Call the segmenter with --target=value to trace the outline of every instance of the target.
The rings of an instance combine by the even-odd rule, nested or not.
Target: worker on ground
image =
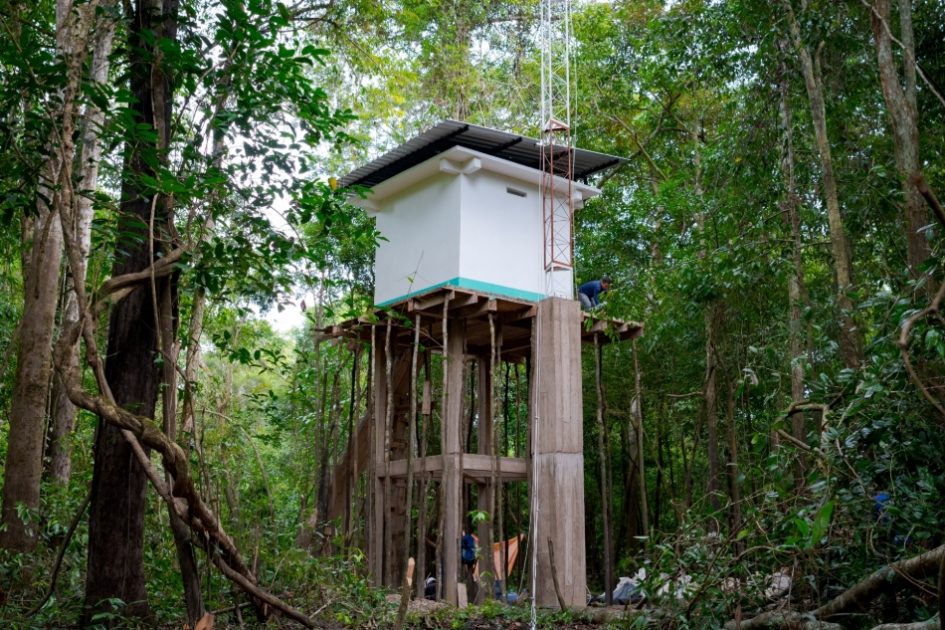
[[[611,280],[609,276],[605,276],[598,280],[593,280],[586,282],[579,287],[578,293],[578,297],[582,310],[587,311],[600,306],[600,294],[609,290],[611,286]]]
[[[461,538],[461,559],[462,565],[472,574],[478,558],[478,542],[475,537],[471,534],[464,532]]]

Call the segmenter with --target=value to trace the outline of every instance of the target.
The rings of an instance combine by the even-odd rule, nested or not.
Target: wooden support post
[[[426,564],[426,509],[428,481],[426,477],[426,461],[428,437],[427,433],[429,429],[432,408],[431,393],[431,384],[429,371],[429,356],[425,353],[424,360],[424,374],[423,395],[421,407],[420,444],[419,449],[420,467],[419,498],[419,510],[417,528],[417,564],[419,570],[416,599],[425,599]]]
[[[480,548],[479,571],[482,596],[477,594],[476,601],[480,602],[486,598],[491,598],[493,594],[492,586],[495,575],[492,548],[492,522],[495,517],[493,513],[493,497],[494,489],[491,479],[478,484],[478,509],[489,513],[489,519],[478,524],[478,534]],[[484,455],[492,455],[492,437],[493,413],[491,399],[492,376],[491,371],[491,357],[478,357],[479,376],[478,383],[479,387],[478,404],[479,423],[478,430],[478,453]]]
[[[465,322],[453,320],[448,323],[447,362],[445,378],[446,402],[443,417],[444,426],[443,441],[443,476],[441,484],[441,500],[444,506],[444,522],[442,536],[443,590],[444,599],[453,604],[457,605],[457,584],[459,569],[460,542],[462,515],[462,472],[460,468],[461,448],[461,431],[463,420],[463,405]]]
[[[533,512],[530,548],[537,554],[536,601],[539,606],[556,606],[558,601],[554,585],[548,540],[555,549],[562,598],[568,607],[586,606],[586,569],[584,513],[582,385],[581,380],[581,312],[577,301],[549,297],[539,303],[533,333],[533,346],[531,437],[533,442],[534,472],[531,495]]]
[[[404,527],[405,539],[403,545],[403,564],[405,571],[401,593],[401,601],[394,630],[403,630],[409,600],[414,568],[414,561],[410,554],[409,535],[413,496],[413,473],[412,466],[413,460],[412,453],[414,446],[415,423],[417,411],[417,363],[419,347],[420,329],[420,314],[416,313],[414,319],[414,337],[412,348],[409,397],[410,401],[408,437],[406,450],[407,466],[405,523]],[[423,545],[423,541],[419,540],[417,545]]]
[[[393,324],[389,314],[385,329],[385,372],[386,396],[385,405],[383,457],[383,489],[385,508],[383,547],[383,584],[391,587],[394,583],[393,522],[391,513],[399,506],[392,495],[392,487],[390,473],[391,450],[393,445],[393,424],[394,402],[393,397],[395,386],[393,376],[393,369],[394,351],[391,340]]]
[[[371,404],[373,408],[371,416],[372,430],[371,468],[370,472],[371,520],[368,541],[368,563],[373,586],[381,586],[383,579],[384,528],[385,500],[383,482],[385,447],[385,430],[387,391],[386,368],[386,355],[384,350],[383,329],[373,325],[372,330],[372,375],[373,387]]]

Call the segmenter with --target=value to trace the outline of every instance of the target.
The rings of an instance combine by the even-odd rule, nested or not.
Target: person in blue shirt
[[[590,310],[600,305],[600,294],[609,290],[611,286],[611,280],[609,276],[605,276],[598,280],[594,280],[586,282],[579,287],[578,293],[578,297],[582,310]]]

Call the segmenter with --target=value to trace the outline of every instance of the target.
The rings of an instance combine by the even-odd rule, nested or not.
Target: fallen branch
[[[875,599],[880,593],[894,591],[903,586],[938,574],[945,556],[945,544],[917,556],[891,563],[876,571],[868,577],[812,612],[804,613],[777,611],[767,612],[739,624],[740,630],[751,630],[785,628],[840,628],[835,625],[799,625],[797,624],[821,623],[832,616],[863,608]],[[733,630],[737,627],[733,620],[725,624],[726,630]]]
[[[945,553],[945,544],[918,556],[891,563],[875,572],[870,576],[814,611],[816,618],[823,619],[841,613],[860,608],[873,601],[880,592],[893,590],[909,582],[923,579],[937,574],[942,558]]]
[[[304,614],[283,602],[277,597],[260,588],[245,576],[234,570],[218,555],[211,556],[214,563],[226,577],[236,584],[251,596],[280,611],[287,617],[294,620],[308,628],[313,628],[317,627],[314,621]],[[263,611],[268,617],[268,609]]]
[[[778,610],[767,612],[747,621],[742,621],[739,625],[734,621],[730,621],[724,625],[726,630],[732,630],[775,629],[782,628],[786,630],[843,630],[843,627],[836,623],[824,622],[817,619],[810,613],[802,613]]]
[[[900,623],[882,624],[871,629],[873,630],[940,630],[939,616],[937,615],[928,620],[920,622],[906,623],[898,624]]]

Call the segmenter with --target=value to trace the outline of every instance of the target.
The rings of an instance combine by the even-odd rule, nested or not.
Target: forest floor
[[[526,605],[504,605],[491,602],[481,606],[471,606],[461,609],[444,603],[425,600],[412,600],[408,608],[408,627],[419,629],[451,628],[465,630],[527,630],[530,626],[530,611]],[[585,630],[612,627],[611,623],[637,615],[638,611],[626,611],[624,606],[596,606],[577,611],[539,610],[537,618],[537,627],[558,630]],[[397,596],[391,595],[389,599]]]

